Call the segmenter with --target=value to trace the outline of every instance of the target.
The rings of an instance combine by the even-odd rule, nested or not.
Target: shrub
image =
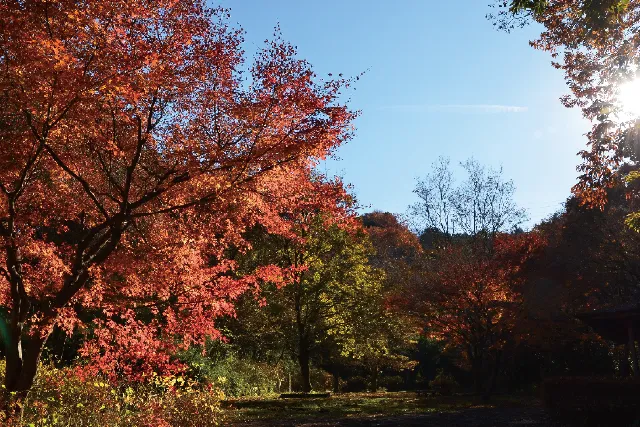
[[[439,370],[436,376],[433,380],[429,382],[429,387],[435,392],[442,395],[451,395],[457,390],[459,386],[454,377],[450,374],[444,373],[444,370]]]
[[[24,424],[30,426],[92,426],[105,425],[124,426],[133,425],[136,420],[133,412],[129,410],[130,405],[125,405],[124,396],[118,390],[106,382],[102,381],[83,381],[68,371],[63,371],[47,366],[41,366],[37,380],[24,403]],[[4,365],[0,368],[4,371]]]
[[[626,379],[616,378],[588,377],[558,377],[546,379],[543,383],[543,399],[546,405],[556,417],[570,421],[575,425],[588,426],[610,426],[613,419],[617,426],[631,425],[640,421],[640,380],[630,378]]]
[[[367,379],[363,377],[359,376],[356,376],[348,378],[344,387],[343,391],[348,392],[363,392],[369,390],[369,383]]]
[[[226,396],[235,397],[272,395],[281,392],[287,387],[286,382],[288,378],[282,365],[272,365],[262,362],[258,362],[247,358],[243,358],[233,351],[224,348],[212,357],[204,356],[196,347],[180,355],[180,359],[188,366],[187,376],[201,383],[212,383],[222,390]]]
[[[224,397],[224,393],[211,387],[201,387],[192,382],[181,383],[179,387],[173,389],[173,385],[158,398],[153,401],[153,413],[161,415],[161,419],[165,420],[169,426],[194,426],[201,427],[217,426],[222,418],[222,411],[220,406],[220,402]]]
[[[399,391],[405,389],[405,383],[404,379],[400,376],[396,375],[397,376],[386,376],[382,377],[380,383],[383,388],[387,391],[392,391],[390,392]]]
[[[96,427],[107,426],[120,427],[149,426],[158,427],[199,426],[206,427],[220,425],[222,418],[220,403],[223,394],[212,387],[204,387],[179,377],[154,377],[146,384],[112,384],[99,378],[83,379],[72,369],[59,369],[45,365],[40,368],[36,382],[25,400],[23,417],[16,427],[54,427],[58,426],[73,427]],[[4,372],[4,362],[0,362],[0,372]]]
[[[333,382],[333,376],[324,370],[317,368],[310,368],[310,379],[313,390],[320,391],[328,391],[332,390]]]

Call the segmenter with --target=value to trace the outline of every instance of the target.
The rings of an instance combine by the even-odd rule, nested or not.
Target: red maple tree
[[[249,249],[242,232],[259,223],[274,233],[288,233],[289,222],[281,215],[302,203],[323,204],[322,185],[311,179],[313,165],[351,136],[354,114],[337,100],[349,80],[321,81],[306,61],[296,58],[296,50],[276,36],[247,67],[243,62],[242,31],[228,27],[226,10],[208,8],[203,1],[138,1],[80,2],[65,0],[46,2],[27,0],[0,3],[0,239],[4,264],[0,269],[0,303],[6,325],[3,336],[6,361],[5,391],[26,392],[34,382],[40,354],[53,328],[86,331],[88,340],[82,352],[102,371],[139,377],[154,369],[172,369],[169,352],[218,335],[214,319],[233,310],[233,300],[250,286],[278,276],[273,266],[265,266],[249,276],[237,275],[228,248]],[[88,323],[79,314],[91,313],[94,320]],[[317,197],[303,196],[315,187]]]
[[[492,240],[490,250],[476,248],[473,244],[452,244],[435,253],[434,270],[428,275],[425,285],[415,293],[425,315],[427,332],[430,337],[444,343],[446,347],[460,354],[463,362],[471,368],[477,392],[490,392],[498,369],[502,350],[508,340],[513,339],[522,310],[522,291],[523,279],[521,272],[523,266],[545,244],[542,236],[536,232],[518,234],[498,234]]]

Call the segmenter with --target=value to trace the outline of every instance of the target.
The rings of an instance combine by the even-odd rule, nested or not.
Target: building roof
[[[621,344],[628,342],[628,327],[633,326],[635,337],[640,341],[640,303],[633,301],[634,302],[625,303],[597,309],[576,314],[576,317],[594,329],[602,338]]]

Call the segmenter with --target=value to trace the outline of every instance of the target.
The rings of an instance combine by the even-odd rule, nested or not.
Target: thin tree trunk
[[[638,357],[635,345],[634,327],[631,323],[628,327],[628,336],[629,346],[633,371],[633,376],[637,378],[640,374],[640,370],[638,361]]]
[[[378,389],[378,378],[379,370],[377,365],[375,365],[373,369],[372,376],[371,392],[376,392]]]
[[[339,393],[339,384],[340,378],[337,369],[334,369],[332,374],[333,376],[333,392],[335,393]]]
[[[298,332],[298,359],[301,372],[302,390],[305,394],[311,392],[310,369],[310,344],[305,322],[302,315],[302,302],[300,285],[298,282],[295,297],[295,303],[296,321]]]
[[[627,377],[630,375],[629,352],[629,346],[627,342],[623,347],[621,352],[620,355],[620,373],[621,377]]]

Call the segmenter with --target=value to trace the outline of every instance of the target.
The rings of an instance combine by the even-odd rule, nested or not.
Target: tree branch
[[[110,217],[108,213],[102,205],[98,200],[91,187],[86,180],[79,175],[72,171],[70,167],[65,164],[62,160],[48,144],[44,144],[44,147],[58,165],[60,167],[68,174],[80,183],[84,190],[87,195],[89,196],[103,216],[108,220]]]

